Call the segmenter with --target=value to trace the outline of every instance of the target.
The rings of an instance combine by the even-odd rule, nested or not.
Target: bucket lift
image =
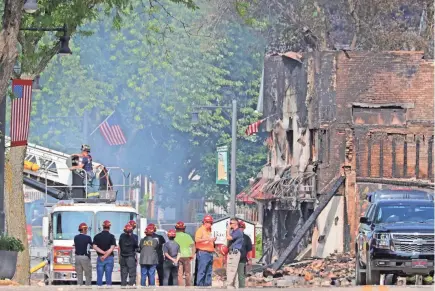
[[[94,181],[100,182],[96,193],[89,193],[89,189],[83,182],[87,175],[84,170],[70,170],[71,166],[75,165],[78,161],[77,157],[73,156],[34,144],[28,143],[27,148],[23,171],[24,175],[23,180],[24,184],[54,198],[61,200],[65,200],[73,198],[88,198],[97,196],[101,199],[115,201],[117,192],[115,188],[122,187],[123,191],[124,201],[126,197],[126,189],[124,189],[132,183],[126,183],[126,179],[131,178],[129,173],[127,176],[122,169],[118,167],[106,167],[99,163],[93,162],[94,173],[95,175]],[[120,185],[113,185],[111,178],[111,173],[117,170],[121,172],[123,183]],[[10,137],[5,137],[6,147],[10,146]]]

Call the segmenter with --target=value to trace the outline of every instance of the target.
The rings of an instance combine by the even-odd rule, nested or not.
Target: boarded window
[[[328,164],[329,162],[330,139],[330,138],[328,129],[320,129],[318,132],[318,159],[320,163]]]
[[[352,113],[353,123],[357,125],[369,125],[402,126],[406,126],[406,109],[396,106],[383,107],[375,108],[363,107],[353,106]]]

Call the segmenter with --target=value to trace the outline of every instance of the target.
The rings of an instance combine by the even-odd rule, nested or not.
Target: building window
[[[320,163],[327,164],[329,163],[329,158],[330,140],[329,131],[326,129],[320,129],[318,132],[318,160]]]

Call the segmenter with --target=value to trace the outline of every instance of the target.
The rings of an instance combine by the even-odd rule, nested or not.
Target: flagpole
[[[114,114],[116,110],[114,110],[106,119],[102,120],[104,121],[100,123],[90,135],[91,136],[96,132],[98,128],[100,128],[103,123],[108,120],[108,117],[109,118]]]

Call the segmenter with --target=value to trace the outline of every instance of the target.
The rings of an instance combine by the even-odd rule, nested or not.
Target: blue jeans
[[[97,284],[98,286],[102,286],[103,282],[103,274],[105,274],[106,284],[108,286],[112,285],[112,274],[114,266],[114,258],[113,256],[109,256],[103,261],[101,261],[101,257],[97,257],[97,267],[96,265],[97,273]]]
[[[147,276],[148,278],[148,286],[155,286],[155,277],[156,269],[157,265],[141,265],[141,286],[147,286],[145,285],[146,281]]]
[[[197,279],[197,286],[211,286],[212,284],[212,277],[213,257],[213,253],[199,250],[197,253],[198,266]]]

